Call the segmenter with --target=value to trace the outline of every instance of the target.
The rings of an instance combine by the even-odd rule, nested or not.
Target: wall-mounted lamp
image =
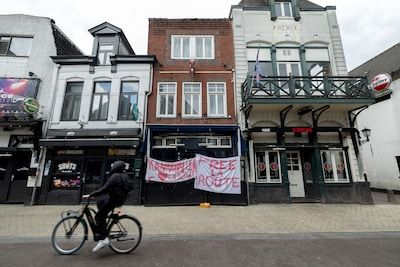
[[[365,138],[366,136],[366,141],[368,142],[370,141],[369,138],[371,135],[371,129],[365,127],[363,130],[361,130],[364,136]]]

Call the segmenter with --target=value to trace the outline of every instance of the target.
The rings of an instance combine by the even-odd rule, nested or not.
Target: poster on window
[[[195,163],[194,159],[190,159],[174,162],[165,162],[149,158],[147,162],[146,181],[158,182],[169,183],[176,183],[181,182],[195,178]]]
[[[241,194],[240,171],[240,157],[222,158],[212,158],[201,155],[196,155],[196,160],[197,172],[195,182],[195,188],[206,191],[218,193],[233,194]]]
[[[37,93],[39,82],[39,80],[35,79],[24,79],[4,78],[0,78],[0,117],[21,116],[25,116],[32,113],[30,111],[37,108],[35,100]]]

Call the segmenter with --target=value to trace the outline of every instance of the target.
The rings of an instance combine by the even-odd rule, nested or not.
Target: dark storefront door
[[[0,160],[0,201],[2,202],[7,200],[9,190],[9,186],[11,181],[12,170],[11,172],[12,164],[12,160],[11,155],[6,154],[8,155],[1,155]]]
[[[27,183],[31,159],[31,152],[17,152],[11,157],[1,157],[0,161],[0,201],[4,201],[10,203],[23,203],[25,200],[27,187]]]
[[[103,160],[101,159],[89,159],[86,161],[83,178],[85,180],[83,181],[82,194],[89,194],[98,189],[103,185]]]
[[[313,177],[315,176],[315,166],[314,153],[313,149],[304,149],[301,154],[302,160],[303,173],[305,184],[305,195],[306,199],[313,200],[320,200],[321,198],[318,187],[318,181],[317,177]]]

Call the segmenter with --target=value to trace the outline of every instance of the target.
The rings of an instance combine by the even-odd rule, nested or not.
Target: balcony
[[[271,77],[261,78],[258,84],[253,76],[247,76],[246,80],[242,85],[242,101],[244,107],[256,104],[346,104],[367,105],[375,102],[372,91],[368,86],[368,81],[366,77],[351,77],[345,76],[341,77],[327,76],[304,77],[288,76]]]

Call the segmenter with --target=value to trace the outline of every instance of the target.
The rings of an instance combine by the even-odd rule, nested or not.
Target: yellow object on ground
[[[208,208],[212,205],[211,204],[207,202],[202,202],[204,203],[200,203],[200,207],[203,208]]]

